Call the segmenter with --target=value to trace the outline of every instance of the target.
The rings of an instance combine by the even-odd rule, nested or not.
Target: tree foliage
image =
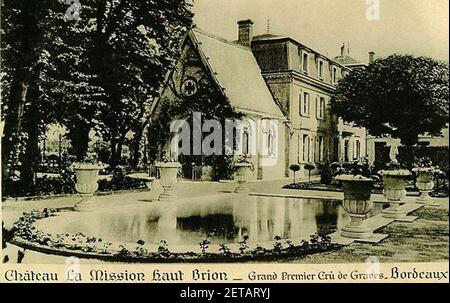
[[[2,83],[2,118],[5,122],[4,133],[2,140],[2,151],[3,169],[8,165],[10,174],[4,174],[9,177],[20,170],[20,177],[26,184],[30,182],[39,156],[38,143],[46,124],[55,117],[52,110],[56,101],[52,96],[54,84],[53,79],[47,75],[56,68],[51,59],[51,52],[55,45],[54,40],[56,29],[61,28],[60,19],[55,11],[64,9],[63,2],[55,0],[31,1],[20,0],[14,1],[2,2]]]
[[[68,18],[66,13],[69,6],[65,0],[46,0],[34,1],[24,0],[2,1],[2,72],[1,76],[2,94],[2,119],[5,123],[2,145],[3,175],[8,176],[17,167],[31,177],[40,155],[38,144],[48,124],[56,122],[68,127],[74,153],[79,159],[86,155],[89,131],[93,129],[102,134],[103,139],[111,142],[111,163],[116,164],[121,158],[120,150],[128,132],[133,132],[138,142],[147,121],[147,111],[149,104],[157,95],[165,73],[172,66],[181,36],[192,26],[192,15],[189,4],[183,0],[148,0],[136,1],[114,0],[81,0],[79,18]],[[19,178],[23,178],[25,174],[19,174]]]
[[[171,122],[178,119],[187,121],[190,125],[192,130],[192,117],[195,112],[201,112],[203,120],[213,119],[221,121],[223,126],[226,119],[237,119],[242,117],[241,113],[235,111],[231,105],[228,98],[212,78],[210,72],[206,70],[197,52],[193,50],[192,44],[189,39],[185,39],[184,48],[192,51],[183,51],[184,55],[180,57],[177,63],[172,70],[167,80],[164,89],[152,114],[152,118],[148,128],[152,131],[148,133],[149,151],[149,159],[152,163],[159,158],[161,158],[166,151],[165,146],[169,141],[172,134],[170,130]],[[188,97],[183,95],[180,90],[180,83],[189,77],[195,77],[198,85],[198,91],[194,96]],[[225,157],[221,159],[217,159],[218,164],[214,162],[211,164],[220,166],[220,162],[224,163],[223,167],[228,167],[227,163],[228,159]]]
[[[121,158],[121,150],[128,133],[132,132],[140,136],[148,120],[148,113],[149,105],[158,95],[159,88],[163,81],[166,72],[173,66],[181,38],[192,25],[192,14],[186,1],[170,0],[159,1],[151,0],[134,1],[114,0],[88,0],[86,5],[96,8],[91,10],[94,15],[82,17],[95,20],[96,29],[91,42],[91,46],[87,50],[87,54],[96,75],[97,84],[103,89],[106,95],[98,116],[99,129],[103,137],[111,143],[111,163],[113,167]]]
[[[347,76],[340,81],[331,102],[331,111],[338,116],[342,117],[344,121],[353,123],[358,126],[367,128],[370,134],[376,136],[383,136],[388,135],[400,139],[404,145],[411,146],[417,143],[419,135],[427,133],[434,135],[440,134],[443,128],[448,121],[449,111],[449,73],[448,64],[430,58],[405,55],[393,55],[383,59],[378,59],[372,64],[363,69],[355,69]]]

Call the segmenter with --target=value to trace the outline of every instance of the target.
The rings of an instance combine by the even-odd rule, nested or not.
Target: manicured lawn
[[[449,211],[446,209],[424,208],[411,214],[420,218],[412,223],[399,223],[395,222],[377,232],[390,234],[390,237],[377,245],[355,243],[342,249],[337,251],[312,255],[302,259],[290,261],[294,263],[322,264],[329,263],[365,263],[368,257],[373,256],[379,258],[380,262],[436,262],[449,260]]]

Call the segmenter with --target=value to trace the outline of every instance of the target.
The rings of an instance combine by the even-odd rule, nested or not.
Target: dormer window
[[[333,85],[334,84],[336,84],[338,80],[337,76],[338,68],[336,66],[332,66],[331,73],[331,77]]]
[[[308,74],[308,67],[309,69],[308,65],[309,57],[307,52],[305,51],[303,51],[302,54],[302,69],[303,73]]]
[[[324,61],[320,59],[318,61],[318,75],[320,80],[323,80],[324,72]]]

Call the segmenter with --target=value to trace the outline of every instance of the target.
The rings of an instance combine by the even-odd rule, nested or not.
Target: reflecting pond
[[[339,229],[348,223],[350,219],[339,201],[312,199],[298,199],[248,196],[244,198],[240,196],[229,196],[225,198],[194,201],[182,203],[170,203],[154,202],[144,206],[127,206],[83,214],[72,221],[65,222],[63,227],[57,232],[82,233],[89,236],[99,237],[106,241],[135,243],[140,240],[156,244],[165,239],[172,245],[190,245],[199,243],[207,233],[211,234],[210,240],[213,244],[232,243],[242,240],[246,234],[249,238],[248,243],[260,243],[273,240],[276,235],[286,239],[309,239],[312,234],[328,234]],[[372,215],[381,212],[381,206],[375,203]]]

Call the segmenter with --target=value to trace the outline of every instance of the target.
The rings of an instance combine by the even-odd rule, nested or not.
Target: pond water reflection
[[[314,199],[297,199],[249,196],[244,199],[241,197],[215,199],[211,201],[200,201],[180,203],[150,203],[146,206],[132,207],[124,207],[85,214],[82,219],[78,219],[65,225],[65,232],[76,233],[81,232],[90,236],[100,237],[104,240],[118,242],[130,242],[135,243],[140,240],[150,243],[158,244],[162,240],[166,240],[172,245],[191,245],[196,244],[204,238],[206,233],[212,234],[210,240],[213,244],[228,243],[234,243],[243,239],[244,235],[248,235],[250,243],[259,243],[272,240],[277,235],[283,238],[293,238],[309,239],[310,235],[317,234],[328,234],[339,229],[350,221],[349,217],[338,201],[326,201]],[[379,213],[382,207],[375,204],[373,214]]]

